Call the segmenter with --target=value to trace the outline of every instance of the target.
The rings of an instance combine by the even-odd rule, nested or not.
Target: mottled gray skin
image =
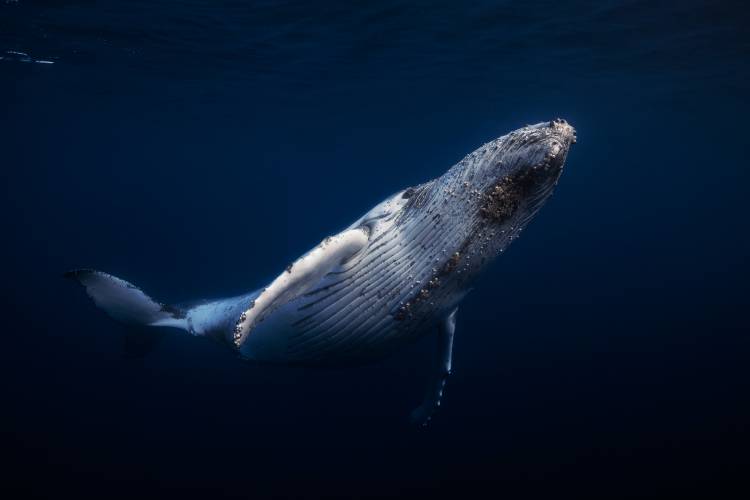
[[[573,128],[561,120],[525,127],[485,144],[436,179],[392,195],[339,234],[353,237],[335,237],[326,241],[357,241],[347,252],[337,254],[337,245],[317,247],[312,261],[303,256],[279,276],[296,280],[294,285],[268,285],[268,295],[264,289],[233,298],[210,301],[189,308],[171,307],[155,301],[129,282],[99,271],[80,270],[67,274],[82,284],[96,304],[116,319],[136,324],[182,328],[194,335],[213,338],[238,351],[242,358],[257,361],[314,364],[348,363],[378,358],[429,331],[449,329],[446,322],[468,291],[478,274],[514,240],[547,199],[559,177],[570,145],[575,139]],[[236,330],[259,300],[268,308],[243,339],[235,340]],[[274,303],[268,296],[284,297]]]
[[[368,246],[354,258],[327,276],[309,292],[283,306],[254,331],[240,351],[243,357],[253,360],[310,363],[346,363],[377,358],[432,330],[452,312],[469,290],[477,276],[518,236],[552,192],[562,171],[569,147],[575,140],[575,130],[562,119],[522,128],[488,143],[468,155],[439,178],[398,193],[376,207],[350,227],[367,226],[370,232]],[[221,335],[230,340],[231,332],[226,329]]]
[[[338,235],[330,238],[288,267],[266,288],[228,299],[208,301],[192,307],[166,306],[126,281],[98,270],[77,270],[65,274],[80,283],[98,306],[119,321],[139,325],[179,328],[198,336],[212,337],[251,361],[312,364],[353,363],[380,358],[407,342],[432,331],[437,339],[436,366],[423,401],[411,414],[412,422],[426,424],[441,401],[445,381],[451,370],[452,345],[456,324],[456,310],[479,274],[517,237],[550,195],[562,171],[570,145],[575,141],[575,130],[561,119],[518,129],[477,149],[437,179],[399,192],[379,204]]]

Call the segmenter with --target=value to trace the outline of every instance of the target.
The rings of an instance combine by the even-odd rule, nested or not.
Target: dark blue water
[[[338,5],[288,2],[18,2],[0,4],[0,164],[2,168],[3,270],[2,441],[8,459],[3,484],[28,496],[70,493],[164,496],[170,493],[249,497],[418,496],[465,498],[482,492],[514,499],[538,494],[616,496],[725,491],[747,479],[750,405],[748,170],[750,15],[739,5],[722,2],[498,2],[461,6],[457,3],[349,2]],[[358,368],[328,370],[244,365],[218,346],[171,331],[151,331],[159,344],[144,358],[122,355],[128,329],[109,320],[61,273],[69,268],[94,267],[125,277],[166,302],[221,296],[257,288],[326,235],[343,228],[388,194],[439,175],[473,148],[514,128],[560,116],[574,124],[579,134],[556,194],[522,236],[483,278],[458,312],[454,368],[442,407],[428,429],[412,429],[405,418],[421,396],[431,361],[431,341],[420,342],[381,363]]]

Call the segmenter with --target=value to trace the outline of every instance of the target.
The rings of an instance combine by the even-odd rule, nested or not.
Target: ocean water
[[[746,483],[750,376],[748,182],[750,43],[748,10],[730,2],[405,2],[43,1],[5,1],[0,4],[0,163],[2,170],[3,267],[2,438],[7,460],[2,484],[20,496],[78,495],[289,497],[428,497],[641,496],[701,492],[714,498]],[[579,131],[555,195],[523,234],[483,277],[459,309],[452,375],[441,408],[425,430],[409,426],[407,414],[420,401],[430,367],[432,342],[422,340],[380,363],[342,370],[243,364],[215,344],[167,330],[147,332],[152,352],[125,343],[129,330],[95,309],[80,288],[60,277],[68,268],[91,267],[121,275],[165,302],[224,296],[259,287],[323,237],[341,229],[392,192],[437,176],[482,143],[524,125],[561,116]]]

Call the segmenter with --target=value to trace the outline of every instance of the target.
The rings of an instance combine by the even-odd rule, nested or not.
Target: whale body
[[[117,321],[138,325],[172,327],[218,341],[249,361],[313,364],[353,363],[381,358],[407,342],[431,333],[437,335],[439,362],[422,405],[411,414],[414,422],[425,424],[439,404],[444,384],[451,369],[452,343],[457,309],[478,275],[520,234],[551,194],[561,174],[570,146],[576,141],[575,129],[561,118],[550,121],[524,127],[482,145],[436,179],[401,190],[381,202],[341,232],[327,238],[280,273],[277,278],[264,287],[236,297],[206,301],[191,307],[170,306],[152,299],[136,286],[104,272],[88,269],[72,270],[65,275],[81,283],[95,303]]]

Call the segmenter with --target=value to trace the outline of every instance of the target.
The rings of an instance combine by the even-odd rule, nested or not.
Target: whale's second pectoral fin
[[[412,423],[423,426],[427,424],[435,411],[440,404],[445,384],[451,372],[452,362],[452,350],[455,326],[457,307],[444,319],[439,328],[437,336],[437,366],[431,378],[423,401],[419,407],[412,411],[410,418]]]
[[[363,249],[367,244],[369,234],[367,229],[361,228],[347,230],[331,237],[325,239],[317,246],[294,262],[256,297],[246,310],[241,314],[236,323],[233,335],[233,340],[236,347],[240,348],[254,328],[258,324],[277,308],[309,290],[328,273]]]

